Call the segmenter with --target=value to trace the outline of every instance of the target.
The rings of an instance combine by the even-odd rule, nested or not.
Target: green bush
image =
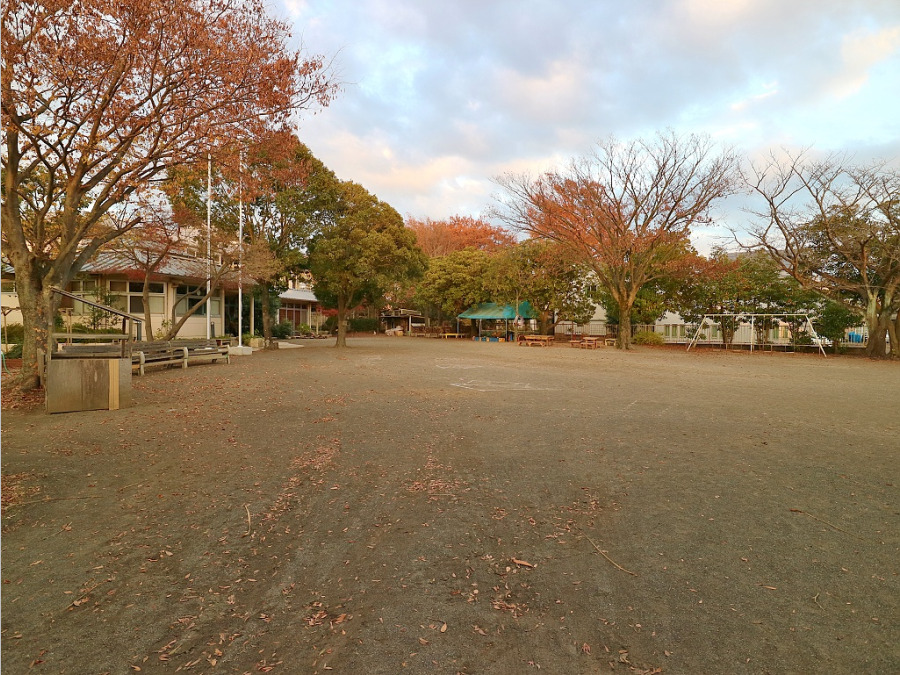
[[[24,340],[24,328],[22,324],[14,323],[16,324],[8,324],[3,334],[3,338],[8,340],[9,343],[22,343]]]
[[[651,331],[639,331],[634,336],[632,342],[638,345],[661,345],[665,344],[663,336],[658,333]]]
[[[22,358],[23,345],[20,343],[16,343],[6,352],[4,354],[5,358],[14,359]]]
[[[377,318],[354,318],[349,320],[349,324],[348,328],[350,332],[376,332],[379,326],[379,322]]]
[[[293,333],[294,328],[292,322],[288,321],[277,323],[272,326],[272,338],[281,339],[289,338]]]

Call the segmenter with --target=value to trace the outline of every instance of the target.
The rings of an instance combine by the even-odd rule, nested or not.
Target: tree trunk
[[[552,321],[551,316],[551,312],[542,308],[539,312],[539,320],[538,318],[539,328],[538,333],[544,335],[551,334],[550,330]]]
[[[337,325],[338,331],[337,336],[336,347],[342,348],[346,347],[346,339],[347,327],[346,323],[347,305],[347,299],[341,294],[339,294],[337,300]]]
[[[272,324],[273,326],[270,298],[270,290],[269,286],[264,280],[259,283],[261,305],[262,303],[261,311],[263,336],[266,340],[267,345],[272,337]]]
[[[153,339],[153,335],[151,318],[149,284],[150,286],[150,274],[148,270],[145,274],[142,295],[142,300],[144,312],[144,318],[145,324],[144,328],[145,332],[144,339],[149,341]]]
[[[890,322],[890,310],[886,308],[879,308],[879,298],[875,296],[870,296],[866,312],[866,322],[868,333],[868,339],[866,347],[866,355],[871,358],[884,358],[887,354],[887,336]]]
[[[722,344],[727,350],[733,343],[735,332],[734,318],[730,317],[722,317],[718,322],[720,328],[722,332]]]
[[[893,321],[889,323],[888,330],[890,339],[891,353],[894,358],[900,358],[900,311],[898,311],[897,315]]]
[[[17,284],[18,296],[24,325],[23,342],[22,368],[15,382],[16,386],[25,391],[39,388],[43,367],[42,354],[46,354],[50,347],[50,335],[53,325],[53,298],[49,287],[43,287],[39,279],[19,279]]]
[[[619,322],[617,340],[617,349],[627,350],[631,348],[631,323],[632,303],[620,303],[619,308]]]

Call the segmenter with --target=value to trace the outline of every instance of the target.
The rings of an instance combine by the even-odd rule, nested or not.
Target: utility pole
[[[206,340],[211,338],[210,322],[211,318],[211,301],[210,297],[211,283],[211,210],[212,192],[211,183],[212,179],[211,174],[211,153],[208,153],[208,179],[207,202],[207,271],[206,292],[207,296],[206,303]]]

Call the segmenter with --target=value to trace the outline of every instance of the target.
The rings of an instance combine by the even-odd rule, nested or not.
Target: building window
[[[176,298],[176,315],[181,316],[185,314],[191,307],[202,299],[206,294],[206,289],[205,285],[200,286],[184,285],[180,285],[175,288]],[[217,296],[210,298],[210,308],[211,316],[216,317],[221,317],[221,311],[220,300]],[[194,313],[193,316],[206,316],[206,304],[204,301]]]
[[[144,282],[132,282],[120,280],[110,280],[108,284],[109,290],[109,304],[115,308],[133,314],[144,315],[143,293]],[[164,284],[160,282],[149,282],[149,295],[150,313],[155,314],[165,314],[165,307]]]
[[[96,280],[92,279],[85,279],[81,280],[73,280],[68,286],[68,291],[74,294],[82,295],[95,292],[97,288]]]
[[[140,282],[128,282],[128,312],[132,314],[142,314],[145,312],[143,298],[144,283]],[[149,296],[149,309],[151,314],[162,314],[165,312],[164,301],[164,284],[160,282],[151,282],[148,284]]]
[[[77,279],[70,282],[67,287],[68,291],[73,294],[86,299],[104,304],[104,299],[98,291],[99,286],[96,279]],[[91,308],[83,303],[64,297],[60,303],[60,308],[71,308],[73,315],[83,316],[91,314]]]

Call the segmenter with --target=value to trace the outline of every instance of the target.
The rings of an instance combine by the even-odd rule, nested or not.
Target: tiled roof
[[[153,275],[160,277],[174,277],[192,280],[205,279],[207,275],[207,261],[203,258],[198,258],[170,253],[161,263]],[[137,273],[143,276],[143,270],[131,260],[121,253],[114,251],[102,251],[83,267],[82,271],[93,274],[122,274],[129,275]]]
[[[154,280],[172,279],[193,282],[203,282],[207,277],[207,262],[205,258],[173,253],[167,256],[150,278]],[[135,280],[144,278],[144,270],[123,254],[116,251],[101,251],[82,268],[82,272],[90,274],[115,275],[122,275]],[[220,286],[227,289],[236,289],[238,282],[238,271],[229,269],[218,282]],[[248,288],[254,285],[253,280],[245,277],[242,283]]]
[[[308,289],[289,289],[279,295],[280,299],[287,300],[309,302],[317,302],[317,299],[314,293]]]

